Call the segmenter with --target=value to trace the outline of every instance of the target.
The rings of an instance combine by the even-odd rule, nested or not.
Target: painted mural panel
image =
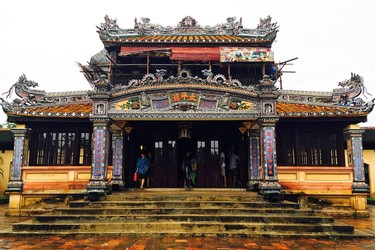
[[[168,92],[164,94],[159,93],[157,94],[149,94],[143,93],[143,96],[138,96],[130,97],[126,99],[118,101],[112,104],[112,107],[116,110],[131,111],[150,111],[154,112],[163,111],[170,111],[178,109],[185,110],[189,110],[191,109],[205,111],[240,110],[253,110],[257,107],[256,103],[246,100],[225,95],[212,94],[208,94],[197,91],[175,91],[171,92]]]
[[[274,55],[270,48],[254,47],[221,47],[220,56],[220,61],[223,62],[273,62],[274,60]]]

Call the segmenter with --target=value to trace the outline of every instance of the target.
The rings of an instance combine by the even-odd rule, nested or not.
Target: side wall
[[[3,176],[0,175],[0,196],[2,196],[7,188],[7,185],[9,181],[10,175],[11,163],[13,159],[13,150],[5,150],[4,152],[0,151],[0,159],[1,157],[0,163],[0,167],[2,170]]]
[[[28,216],[32,212],[37,212],[35,211],[27,211],[28,208],[34,209],[34,205],[37,204],[44,199],[48,199],[60,197],[66,198],[70,196],[79,195],[81,196],[87,193],[86,185],[87,185],[91,176],[91,166],[27,166],[22,168],[23,190],[21,194],[13,193],[10,196],[8,215],[23,216]],[[108,179],[111,180],[112,176],[112,166],[108,166]]]
[[[370,197],[374,198],[375,196],[375,149],[370,149],[372,150],[363,150],[364,160],[365,163],[369,164],[369,170],[368,168],[369,173],[369,177],[370,193]]]

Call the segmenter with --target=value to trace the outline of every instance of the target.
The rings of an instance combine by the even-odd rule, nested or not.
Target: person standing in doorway
[[[153,153],[149,152],[147,157],[149,161],[149,163],[147,173],[147,182],[146,180],[147,184],[147,187],[150,187],[154,185],[154,166],[152,154]]]
[[[239,156],[236,154],[230,151],[229,154],[229,179],[231,187],[235,187],[236,185],[237,178],[238,172],[238,168],[240,160]]]
[[[226,153],[222,152],[220,154],[220,163],[219,161],[220,168],[221,182],[221,186],[223,187],[227,187],[226,178],[226,172],[225,170],[226,166],[225,161],[225,154]]]
[[[192,188],[195,183],[196,179],[195,171],[196,169],[196,164],[195,160],[192,155],[190,151],[187,151],[182,163],[182,170],[184,177],[184,187]]]
[[[140,187],[142,190],[144,187],[144,186],[146,175],[149,165],[149,159],[146,158],[145,153],[144,154],[142,151],[141,156],[138,160],[136,165],[138,174],[138,178],[139,178],[141,184]]]

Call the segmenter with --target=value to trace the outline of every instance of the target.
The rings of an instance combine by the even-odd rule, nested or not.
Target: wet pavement
[[[261,239],[225,237],[198,237],[194,238],[190,237],[182,238],[184,237],[145,237],[141,238],[131,237],[76,237],[72,238],[55,236],[51,237],[28,237],[0,236],[0,249],[46,249],[111,249],[146,250],[151,249],[160,250],[165,249],[172,250],[179,250],[186,249],[191,250],[206,249],[227,250],[231,249],[235,250],[246,249],[327,249],[338,249],[342,250],[351,249],[375,249],[375,210],[375,206],[369,205],[370,218],[348,218],[334,219],[338,223],[344,223],[353,225],[356,230],[370,234],[374,236],[373,238],[337,239],[296,239],[284,238],[278,239],[274,238],[270,239],[266,238]],[[0,231],[10,231],[12,224],[29,219],[25,217],[5,217],[4,215],[7,205],[0,205]]]

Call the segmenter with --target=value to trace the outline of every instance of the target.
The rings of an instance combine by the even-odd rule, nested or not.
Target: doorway
[[[242,140],[242,136],[238,129],[239,122],[235,121],[221,122],[192,122],[190,138],[179,138],[177,126],[177,122],[132,122],[133,130],[129,141],[124,141],[125,169],[125,179],[126,183],[133,183],[132,178],[133,170],[131,171],[141,151],[146,153],[150,152],[153,156],[154,166],[154,183],[153,187],[166,188],[184,187],[182,168],[182,161],[187,151],[192,152],[197,162],[197,181],[195,186],[201,188],[216,188],[221,187],[220,182],[220,177],[219,156],[221,152],[225,152],[226,156],[229,149],[234,150],[241,158],[241,169],[239,179],[242,184],[246,184],[247,178],[247,165],[246,140]]]

